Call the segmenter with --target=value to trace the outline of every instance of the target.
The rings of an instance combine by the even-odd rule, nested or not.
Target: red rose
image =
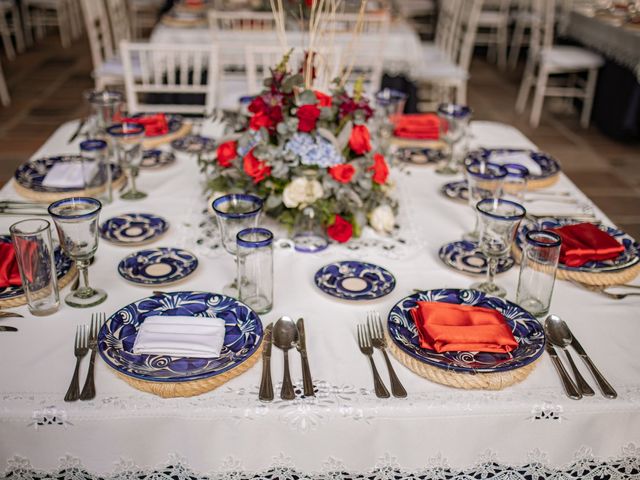
[[[268,115],[263,112],[258,112],[251,117],[249,125],[249,128],[253,130],[260,130],[260,128],[264,127],[268,129],[274,125],[272,119]]]
[[[220,166],[227,168],[231,166],[231,161],[236,158],[237,154],[237,145],[235,141],[229,141],[219,145],[217,149],[217,160]]]
[[[368,128],[364,125],[354,125],[352,129],[349,141],[349,145],[352,151],[357,155],[363,155],[371,150],[370,135]]]
[[[339,215],[336,215],[333,223],[327,229],[327,233],[330,238],[340,243],[345,243],[352,237],[353,233],[353,228],[350,222],[347,221]]]
[[[320,107],[331,107],[332,105],[332,97],[321,92],[316,90],[314,93],[318,101],[319,108]]]
[[[381,184],[385,183],[388,177],[389,173],[389,168],[385,160],[384,156],[379,153],[375,153],[373,157],[375,163],[367,169],[369,170],[373,170],[373,174],[372,179],[375,183]]]
[[[268,115],[272,122],[273,127],[274,126],[278,123],[282,121],[283,119],[282,107],[279,105],[277,105],[270,108],[269,111]]]
[[[263,98],[260,96],[256,96],[251,102],[248,107],[248,111],[255,114],[258,113],[264,113],[267,109],[267,105]]]
[[[253,183],[258,183],[263,180],[271,174],[271,169],[265,162],[258,159],[253,155],[253,149],[251,149],[243,159],[243,168],[246,173],[253,178]]]
[[[309,132],[313,130],[316,126],[317,120],[320,115],[320,109],[316,105],[310,104],[308,105],[304,105],[298,108],[296,115],[299,120],[298,130],[302,132]]]
[[[346,183],[350,182],[356,170],[354,166],[350,164],[340,164],[335,166],[328,169],[329,173],[332,178],[338,182],[342,183]]]

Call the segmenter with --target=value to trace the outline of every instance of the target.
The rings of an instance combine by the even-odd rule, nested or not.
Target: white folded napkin
[[[224,344],[225,328],[225,323],[223,319],[207,317],[173,316],[152,316],[145,319],[139,328],[133,348],[133,353],[140,354],[167,355],[180,357],[213,358],[219,357]]]
[[[492,152],[489,157],[488,161],[502,165],[510,163],[513,163],[522,165],[528,169],[531,175],[540,175],[542,172],[540,165],[533,160],[528,152],[519,151],[517,152]]]
[[[96,162],[85,162],[84,164],[80,162],[60,162],[53,165],[45,177],[42,183],[44,187],[67,188],[73,188],[84,189],[86,184],[90,182],[94,178],[98,171],[98,166]]]

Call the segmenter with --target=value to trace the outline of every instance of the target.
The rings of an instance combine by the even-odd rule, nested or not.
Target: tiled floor
[[[473,107],[475,118],[509,123],[520,129],[541,149],[551,154],[561,162],[564,171],[621,227],[640,239],[640,145],[628,145],[611,140],[599,133],[595,127],[583,131],[578,124],[578,116],[574,113],[553,112],[554,102],[547,102],[540,126],[536,129],[530,128],[525,116],[518,115],[513,111],[520,77],[516,74],[504,74],[480,58],[473,61],[469,91],[469,103]],[[62,121],[83,116],[85,109],[81,93],[93,85],[90,75],[91,61],[86,40],[77,42],[68,49],[62,49],[57,36],[51,35],[34,48],[21,55],[14,62],[2,61],[12,98],[11,106],[0,109],[0,184],[7,181],[18,164],[28,159]]]

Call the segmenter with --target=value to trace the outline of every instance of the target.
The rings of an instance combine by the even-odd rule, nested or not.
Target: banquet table
[[[401,242],[386,241],[366,231],[360,243],[332,246],[318,254],[303,254],[284,248],[275,248],[275,295],[273,311],[260,317],[264,325],[284,315],[305,318],[311,370],[317,395],[263,403],[258,400],[261,363],[209,393],[189,398],[165,399],[133,389],[99,359],[96,368],[96,399],[65,404],[63,398],[74,367],[73,338],[77,324],[88,323],[92,312],[112,313],[130,302],[151,295],[152,289],[129,284],[118,276],[116,264],[134,249],[101,242],[89,274],[92,284],[105,288],[110,296],[104,304],[82,311],[62,304],[58,312],[48,317],[32,317],[25,306],[14,309],[26,318],[1,322],[19,327],[18,333],[0,333],[0,474],[10,478],[225,478],[378,478],[505,478],[637,478],[640,471],[640,357],[638,351],[640,297],[617,301],[561,281],[556,284],[551,310],[566,320],[589,354],[619,393],[614,401],[599,394],[579,401],[567,399],[546,353],[525,381],[500,391],[460,390],[429,382],[391,359],[409,397],[380,399],[374,395],[370,366],[356,345],[356,324],[365,320],[367,311],[378,310],[384,319],[393,305],[416,289],[467,288],[474,279],[442,265],[436,254],[440,245],[458,238],[472,224],[473,214],[469,206],[450,202],[437,191],[450,177],[437,176],[431,166],[410,165],[392,171],[401,210],[398,219]],[[193,275],[170,290],[219,291],[235,273],[232,259],[221,250],[196,244],[206,218],[201,174],[193,156],[180,155],[175,164],[164,169],[142,173],[137,186],[150,195],[137,203],[118,200],[102,209],[101,219],[128,212],[151,212],[167,218],[172,227],[155,245],[187,247],[197,254],[201,263]],[[333,299],[316,289],[312,275],[329,261],[357,259],[385,266],[398,280],[394,291],[386,297],[362,303]],[[471,147],[536,148],[527,138],[511,126],[487,122],[473,122]],[[77,152],[77,144],[66,144],[77,122],[63,124],[33,157]],[[496,278],[514,299],[518,272],[517,267]],[[283,366],[281,351],[272,350],[272,373],[277,393]],[[289,353],[296,389],[301,390],[301,371],[298,353]],[[563,174],[553,189],[571,190],[579,198],[587,200]],[[12,181],[2,188],[2,198],[17,198]],[[1,216],[0,231],[6,232],[16,217]],[[384,380],[389,384],[380,353],[374,356]],[[580,365],[587,379],[595,385],[587,371]]]

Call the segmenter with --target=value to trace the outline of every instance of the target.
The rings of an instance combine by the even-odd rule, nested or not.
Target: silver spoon
[[[576,383],[581,393],[586,396],[591,396],[595,394],[594,390],[588,384],[578,369],[570,353],[566,347],[571,344],[572,339],[565,322],[559,316],[551,314],[545,319],[545,329],[552,344],[560,348],[564,351],[576,381]]]
[[[274,324],[273,331],[273,344],[282,350],[284,355],[284,368],[283,381],[281,391],[281,398],[284,400],[294,400],[295,394],[290,375],[288,356],[288,350],[292,348],[298,341],[298,330],[293,320],[287,316],[283,316]]]

